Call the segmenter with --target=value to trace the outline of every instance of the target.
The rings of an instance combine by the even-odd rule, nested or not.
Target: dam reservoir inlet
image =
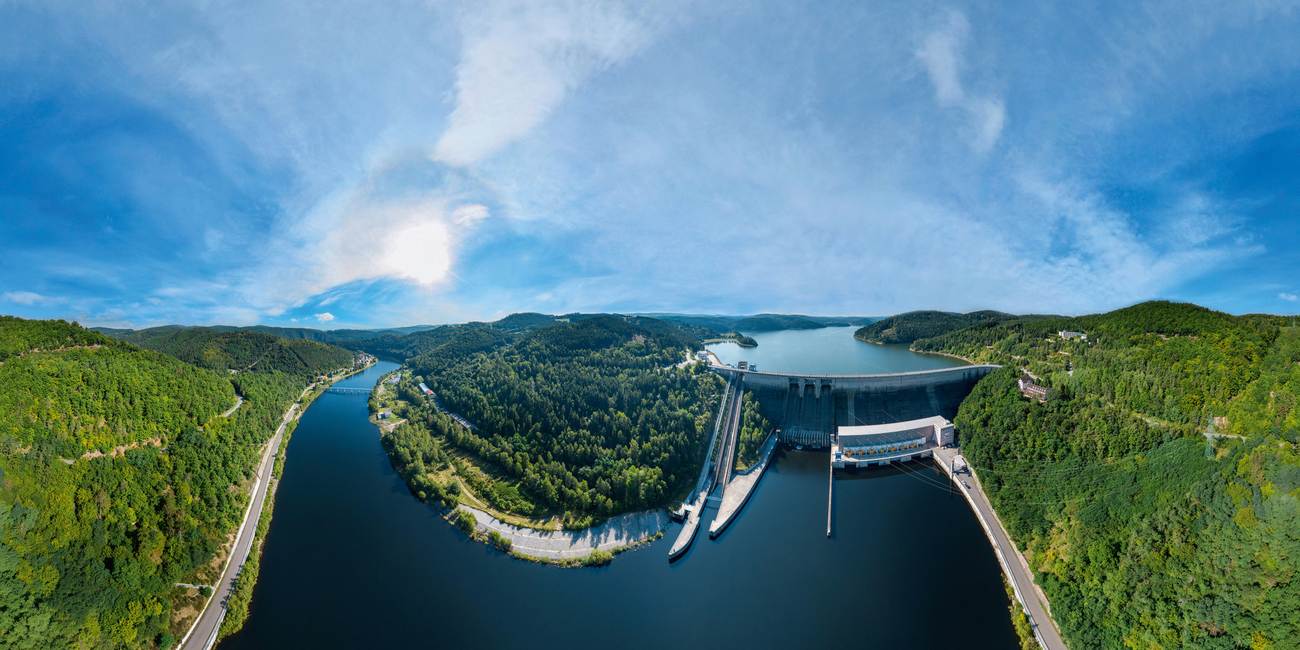
[[[789,648],[840,645],[904,648],[1017,648],[997,561],[966,501],[943,486],[947,478],[929,462],[835,475],[834,537],[825,536],[828,451],[777,450],[747,506],[716,540],[698,539],[678,563],[664,561],[680,525],[672,523],[661,540],[618,556],[609,567],[565,570],[518,560],[469,539],[439,518],[438,511],[417,501],[391,467],[368,416],[365,394],[328,393],[319,398],[304,416],[291,442],[247,626],[221,645],[231,648],[296,647],[620,647],[624,648],[713,647]],[[958,362],[854,341],[851,327],[754,334],[760,347],[736,351],[765,370],[835,373],[896,372],[955,366]],[[367,388],[396,365],[383,362],[341,385]],[[779,367],[781,359],[808,359],[804,367]],[[727,362],[725,345],[709,346]],[[845,350],[854,350],[853,365],[845,364]]]

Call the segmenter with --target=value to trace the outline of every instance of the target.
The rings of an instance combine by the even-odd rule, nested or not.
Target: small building
[[[434,394],[432,390],[428,388],[425,383],[421,382],[418,386],[422,393],[427,396],[431,396]]]
[[[700,350],[695,353],[695,358],[700,361],[709,361],[709,355],[707,350]]]
[[[951,422],[940,416],[876,425],[840,426],[831,447],[833,468],[849,468],[881,465],[931,456],[935,448],[951,445],[954,441],[954,428]]]
[[[1087,335],[1083,332],[1063,330],[1058,332],[1059,337],[1064,340],[1072,340],[1077,339],[1087,342]]]
[[[1046,402],[1048,397],[1049,389],[1037,383],[1029,378],[1023,377],[1018,380],[1018,384],[1020,391],[1024,397],[1037,400],[1041,402]]]
[[[383,411],[377,414],[377,418],[380,420],[385,420],[391,418],[391,412],[387,411]]]
[[[747,370],[749,366],[747,361],[742,360],[738,362],[737,367],[740,370]]]

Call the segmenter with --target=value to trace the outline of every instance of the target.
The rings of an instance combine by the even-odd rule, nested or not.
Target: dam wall
[[[805,375],[765,372],[743,371],[724,366],[712,366],[713,370],[725,375],[744,374],[746,386],[758,400],[760,411],[781,430],[780,441],[785,444],[816,448],[829,448],[837,426],[881,424],[937,416],[953,419],[961,403],[978,381],[998,367],[994,365],[973,365],[916,372],[862,375]]]

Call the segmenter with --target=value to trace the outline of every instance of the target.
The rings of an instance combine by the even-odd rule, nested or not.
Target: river
[[[782,451],[739,518],[715,541],[702,534],[685,557],[670,565],[665,558],[677,525],[661,540],[618,556],[610,566],[592,569],[563,569],[516,560],[468,539],[411,496],[388,462],[368,417],[366,396],[326,393],[314,402],[293,434],[247,626],[222,644],[222,648],[351,647],[791,648],[845,646],[891,648],[1016,648],[999,568],[979,525],[962,498],[949,492],[941,473],[926,462],[895,470],[870,471],[835,480],[835,535],[826,538],[826,453]],[[340,385],[369,387],[396,364],[383,362]],[[782,337],[789,345],[826,335],[816,329],[808,338]],[[773,340],[765,333],[758,350]],[[779,356],[776,344],[763,353]]]

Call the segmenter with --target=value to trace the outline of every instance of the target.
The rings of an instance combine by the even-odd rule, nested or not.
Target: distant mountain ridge
[[[763,313],[751,315],[705,315],[670,313],[645,313],[640,315],[704,328],[714,335],[734,331],[752,333],[785,330],[815,329],[840,326],[863,325],[877,321],[880,317],[860,316],[811,316],[796,314],[783,314]]]

